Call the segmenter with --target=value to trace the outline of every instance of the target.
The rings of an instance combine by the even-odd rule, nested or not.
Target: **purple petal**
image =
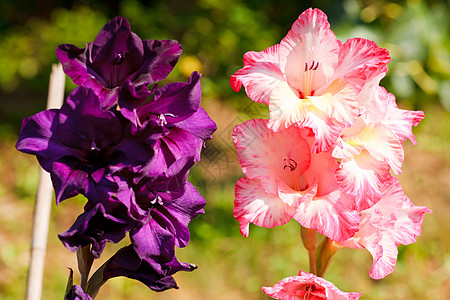
[[[159,81],[165,79],[175,66],[182,52],[182,48],[178,41],[174,40],[164,40],[160,41],[156,40],[143,40],[144,52],[144,57],[140,69],[136,72],[137,76],[133,81],[133,84],[138,85],[144,84],[148,85]]]
[[[134,224],[128,220],[119,219],[111,214],[106,213],[105,208],[99,202],[91,209],[86,211],[80,215],[69,230],[58,235],[58,236],[65,246],[65,247],[74,252],[81,247],[92,244],[92,253],[95,258],[98,258],[102,252],[107,242],[111,242],[116,243],[125,237],[126,233],[132,229],[137,224]]]
[[[144,114],[149,112],[164,115],[167,123],[177,123],[187,118],[196,112],[200,106],[201,96],[200,76],[197,72],[193,72],[188,83],[175,82],[164,86],[155,92],[155,99],[142,108],[139,112]]]
[[[23,121],[18,141],[16,145],[16,149],[22,152],[36,155],[41,165],[46,171],[50,172],[53,162],[61,157],[62,157],[72,150],[62,144],[61,144],[59,140],[54,138],[54,132],[57,122],[59,114],[59,110],[55,109],[52,109],[43,111],[31,117],[25,118]],[[78,154],[77,149],[73,153]]]
[[[73,285],[69,295],[66,295],[65,299],[63,300],[92,300],[91,296],[84,291],[83,290],[80,285]]]
[[[141,281],[143,283],[151,289],[158,292],[173,288],[178,288],[174,279],[171,275],[179,271],[193,271],[196,267],[196,266],[184,263],[180,263],[175,257],[169,263],[161,264],[156,270],[154,266],[158,261],[151,264],[139,258],[139,257],[131,245],[119,250],[106,264],[103,274],[103,280],[105,281],[111,278],[122,276]]]
[[[175,230],[174,235],[176,239],[176,246],[181,248],[186,246],[188,244],[190,237],[190,233],[188,227],[190,221],[200,214],[204,213],[203,207],[205,206],[206,202],[193,185],[188,181],[186,185],[186,190],[183,196],[165,204],[164,205],[168,212],[167,216],[170,220]]]
[[[161,138],[161,143],[160,145],[161,151],[165,151],[166,155],[166,160],[170,164],[179,159],[187,156],[191,157],[191,156],[195,157],[196,162],[200,159],[200,153],[203,145],[203,141],[193,134],[185,130],[178,128],[172,128],[170,134]]]
[[[201,141],[205,141],[212,138],[212,134],[217,130],[217,126],[214,121],[210,118],[205,110],[200,106],[196,113],[184,120],[173,125],[189,132],[190,132],[200,138]]]
[[[170,230],[167,230],[164,225],[171,225],[165,218],[166,217],[155,211],[151,215],[152,217],[147,224],[143,226],[138,230],[129,234],[134,248],[139,257],[144,260],[155,260],[159,262],[170,262],[175,254],[174,248],[175,246],[174,237]]]
[[[100,101],[97,95],[90,89],[78,87],[69,95],[65,104],[61,107],[59,115],[59,121],[60,125],[56,129],[57,138],[65,145],[73,148],[90,149],[94,141],[98,148],[103,149],[119,143],[123,136],[122,129],[122,125],[113,112],[103,110],[100,105]]]
[[[129,81],[125,81],[119,90],[118,104],[120,108],[120,112],[126,119],[130,120],[135,127],[138,127],[139,125],[137,110],[145,101],[148,98],[153,94],[153,88],[150,92],[146,85],[135,86]]]
[[[130,26],[127,20],[122,17],[116,17],[107,23],[98,34],[88,54],[88,72],[93,71],[101,76],[104,81],[99,80],[102,85],[111,89],[120,86],[125,79],[137,71],[142,64],[144,52],[142,41],[138,36],[130,31]]]
[[[84,193],[87,183],[88,179],[88,175],[86,172],[75,169],[74,166],[77,163],[73,161],[69,163],[57,162],[54,163],[50,173],[53,185],[55,192],[56,204],[58,204],[62,201],[69,198],[73,197],[80,193]]]
[[[96,80],[96,76],[92,75],[87,72],[87,61],[85,53],[85,49],[81,49],[71,44],[62,44],[57,47],[56,51],[56,55],[62,64],[64,71],[72,80],[76,85],[81,85],[92,88],[95,90],[100,90],[102,87],[100,83]]]

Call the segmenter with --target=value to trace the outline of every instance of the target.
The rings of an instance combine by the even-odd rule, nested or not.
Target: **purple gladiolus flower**
[[[68,250],[75,251],[88,244],[92,245],[92,254],[95,258],[99,257],[107,242],[117,243],[129,232],[135,249],[142,259],[156,259],[170,261],[175,256],[174,247],[183,247],[187,245],[190,237],[188,226],[189,222],[199,214],[204,212],[203,208],[206,202],[193,186],[186,180],[188,172],[195,160],[187,157],[177,161],[164,171],[157,167],[159,161],[156,156],[145,168],[144,176],[132,173],[129,169],[125,169],[113,176],[116,182],[106,181],[111,185],[118,186],[117,192],[111,193],[107,183],[96,190],[96,197],[91,198],[86,204],[84,213],[80,215],[69,230],[58,235]],[[123,178],[128,178],[129,182],[124,181]]]
[[[109,108],[117,102],[117,90],[126,80],[137,86],[152,84],[166,78],[177,62],[182,50],[181,45],[175,40],[142,40],[134,33],[130,31],[130,25],[124,17],[116,17],[107,23],[101,30],[93,43],[87,43],[85,48],[81,49],[71,44],[64,44],[57,47],[56,55],[63,65],[64,70],[75,84],[92,88],[97,95],[102,95],[102,108]]]
[[[84,246],[91,244],[92,248],[91,252],[94,258],[99,258],[108,241],[109,242],[117,243],[124,238],[127,232],[128,232],[140,224],[139,223],[129,218],[123,219],[114,214],[115,211],[108,213],[103,205],[99,203],[92,207],[92,203],[88,202],[85,208],[85,212],[79,216],[70,229],[58,235],[58,236],[65,246],[65,247],[74,252]]]
[[[170,261],[175,255],[174,246],[180,247],[184,247],[188,244],[190,237],[190,233],[188,227],[189,222],[198,215],[204,212],[203,208],[206,202],[191,183],[186,182],[185,191],[183,195],[177,198],[171,199],[158,195],[152,202],[143,203],[145,199],[140,199],[143,195],[136,194],[137,201],[141,207],[147,206],[150,217],[145,225],[130,232],[130,237],[135,250],[141,258],[146,260],[155,259],[166,261]]]
[[[36,155],[42,167],[51,174],[57,203],[65,199],[81,193],[88,197],[94,186],[101,184],[102,178],[113,170],[121,169],[125,166],[136,167],[146,163],[153,155],[152,146],[162,134],[161,130],[157,128],[148,128],[147,132],[142,132],[138,135],[130,135],[130,123],[119,117],[117,112],[101,110],[99,98],[89,89],[79,87],[73,91],[61,109],[50,109],[24,119],[19,139],[15,147],[20,151]]]
[[[216,125],[200,105],[201,97],[201,93],[200,76],[197,72],[193,72],[188,83],[177,82],[168,84],[161,88],[155,87],[151,92],[144,88],[137,89],[129,83],[125,83],[119,91],[119,105],[121,114],[132,122],[138,132],[156,126],[162,126],[170,132],[163,137],[155,147],[160,147],[162,151],[166,153],[167,165],[180,158],[186,156],[194,155],[197,162],[200,158],[200,152],[206,140],[211,138],[213,132],[217,129]]]
[[[184,247],[188,244],[190,237],[188,226],[189,222],[200,214],[204,213],[203,208],[206,202],[193,185],[187,181],[188,172],[194,162],[194,157],[185,157],[176,161],[169,167],[164,169],[160,166],[161,162],[156,152],[153,160],[141,170],[141,174],[123,174],[128,170],[123,170],[115,179],[119,187],[119,197],[121,190],[123,195],[131,196],[130,202],[132,207],[130,214],[134,219],[142,221],[142,225],[130,231],[130,237],[135,250],[142,259],[155,259],[169,261],[175,256],[174,247]],[[121,178],[128,178],[129,182],[124,182]]]

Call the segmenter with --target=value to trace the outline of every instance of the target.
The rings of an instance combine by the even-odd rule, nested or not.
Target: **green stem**
[[[332,240],[326,237],[323,241],[319,247],[318,251],[317,262],[317,275],[320,277],[324,277],[325,274],[328,268],[332,258],[337,251],[337,250],[341,248],[341,246]]]
[[[315,255],[316,249],[316,241],[315,230],[306,228],[305,227],[301,227],[301,236],[303,244],[308,252],[310,269],[310,273],[317,274],[316,259]]]
[[[80,285],[83,290],[86,290],[89,275],[93,262],[94,259],[91,252],[91,248],[89,244],[86,246],[82,247],[77,250],[77,256],[78,268],[80,273],[81,279],[81,283]]]
[[[103,277],[103,272],[107,264],[110,261],[111,257],[110,259],[106,261],[103,265],[96,270],[89,280],[87,284],[86,293],[90,295],[92,299],[95,299],[101,287],[106,281]]]

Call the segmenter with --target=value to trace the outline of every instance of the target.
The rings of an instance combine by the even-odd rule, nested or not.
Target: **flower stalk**
[[[318,249],[318,254],[316,262],[317,266],[317,276],[321,277],[325,277],[324,276],[328,268],[332,258],[334,255],[342,246],[341,246],[332,240],[328,238],[325,238],[320,245]]]
[[[301,235],[302,241],[304,246],[308,252],[309,259],[310,273],[317,275],[316,258],[316,241],[315,230],[310,229],[302,226],[301,229]]]
[[[80,285],[83,290],[86,290],[86,288],[89,276],[90,270],[92,266],[94,259],[94,258],[91,252],[91,247],[90,245],[86,245],[86,246],[79,248],[76,253],[77,253],[77,257],[78,267],[81,277],[81,283]]]

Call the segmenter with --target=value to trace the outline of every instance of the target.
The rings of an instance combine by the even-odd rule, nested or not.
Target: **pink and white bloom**
[[[358,96],[371,74],[381,66],[385,66],[390,59],[387,50],[379,47],[372,41],[359,38],[349,39],[343,44],[337,39],[331,30],[325,14],[320,9],[308,9],[299,16],[286,36],[280,43],[260,52],[247,52],[244,56],[244,67],[231,76],[230,84],[235,91],[239,91],[242,84],[245,87],[247,94],[253,101],[263,103],[269,106],[270,113],[269,128],[275,131],[294,126],[311,128],[316,137],[313,146],[313,153],[329,150],[335,143],[341,131],[346,127],[350,127],[356,122],[359,113],[358,104]]]
[[[332,283],[322,278],[310,273],[300,271],[298,276],[294,276],[286,278],[280,281],[272,287],[262,287],[263,292],[275,299],[288,300],[306,299],[313,300],[348,300],[359,299],[362,293],[350,292],[350,293],[341,291]]]
[[[423,111],[412,111],[398,109],[394,96],[378,85],[380,80],[385,76],[388,67],[380,67],[367,79],[366,83],[358,97],[359,108],[360,112],[358,118],[353,126],[342,130],[336,144],[333,148],[333,157],[341,159],[340,167],[336,174],[337,181],[344,190],[356,198],[356,205],[358,210],[367,209],[379,201],[382,195],[380,190],[381,186],[391,178],[390,169],[396,174],[400,174],[404,158],[403,141],[408,138],[416,145],[415,139],[412,133],[412,126],[417,126],[419,122],[424,116]]]
[[[417,236],[420,236],[425,212],[431,212],[431,210],[423,206],[414,206],[408,198],[403,192],[400,184],[397,178],[393,177],[383,185],[381,190],[382,196],[381,200],[371,207],[360,212],[361,217],[360,230],[350,239],[346,241],[338,243],[345,247],[354,248],[365,248],[370,252],[373,257],[373,264],[369,274],[373,279],[382,279],[394,270],[396,264],[398,252],[397,248],[399,244],[407,245],[415,242]]]
[[[314,136],[309,129],[294,126],[274,132],[267,127],[268,120],[257,119],[248,121],[236,127],[233,133],[233,138],[241,166],[246,177],[239,179],[235,189],[235,205],[233,213],[235,218],[239,221],[241,234],[248,237],[250,223],[260,226],[269,228],[287,223],[292,217],[303,226],[312,229],[335,240],[345,240],[351,237],[358,231],[359,215],[354,208],[354,198],[344,193],[336,182],[335,173],[338,167],[338,161],[331,156],[331,152],[313,153]]]

